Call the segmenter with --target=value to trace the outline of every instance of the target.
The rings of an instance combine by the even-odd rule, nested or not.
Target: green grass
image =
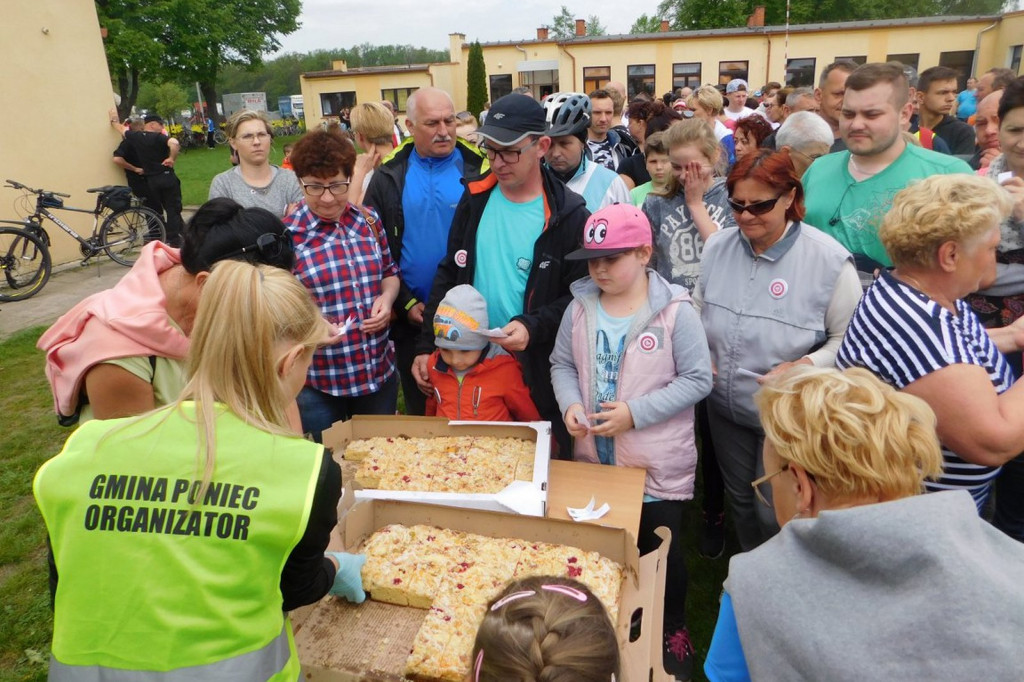
[[[0,541],[0,681],[45,680],[52,627],[52,616],[49,603],[44,526],[35,505],[31,488],[34,473],[44,461],[58,452],[70,432],[56,423],[51,395],[43,373],[44,357],[34,346],[43,327],[22,331],[0,344],[0,374],[5,384],[0,400],[0,414],[5,415],[4,444],[0,451]]]
[[[179,155],[174,169],[181,182],[183,202],[185,206],[199,206],[208,199],[210,185],[214,176],[231,168],[229,145],[225,144],[212,149],[204,147],[193,148]],[[283,145],[299,140],[299,136],[276,137],[271,150],[270,160],[271,164],[280,165],[283,158]]]
[[[0,375],[4,380],[4,389],[0,398],[0,414],[5,415],[4,444],[0,452],[0,565],[0,682],[45,681],[52,630],[52,619],[47,582],[45,530],[33,499],[31,486],[34,473],[45,460],[58,453],[71,430],[59,426],[54,416],[50,391],[44,376],[44,357],[34,346],[44,327],[21,331],[0,344]],[[717,617],[719,593],[729,564],[725,558],[713,561],[700,558],[695,551],[700,514],[699,501],[694,501],[689,511],[685,533],[689,581],[687,605],[690,631],[698,656],[694,679],[703,680],[702,663],[706,655]]]

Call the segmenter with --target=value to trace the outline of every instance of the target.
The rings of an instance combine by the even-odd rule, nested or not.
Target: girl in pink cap
[[[694,405],[710,393],[712,380],[710,356],[703,328],[685,288],[669,282],[648,266],[652,256],[652,228],[644,213],[630,204],[614,204],[591,215],[585,226],[582,247],[565,258],[588,261],[590,276],[577,281],[570,287],[575,298],[563,316],[551,360],[553,388],[569,432],[575,439],[575,460],[647,469],[645,493],[637,545],[643,555],[661,544],[653,529],[666,525],[672,532],[665,597],[665,670],[682,677],[692,668],[692,650],[685,625],[686,571],[681,543],[684,502],[693,498],[697,453],[694,434]]]

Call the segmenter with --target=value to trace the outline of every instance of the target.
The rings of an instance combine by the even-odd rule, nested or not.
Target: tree
[[[635,35],[647,33],[655,33],[660,32],[662,18],[656,14],[651,16],[642,13],[634,22],[629,31],[630,35]]]
[[[601,36],[606,35],[607,31],[605,26],[601,23],[600,18],[596,15],[590,15],[586,21],[586,35],[591,36]]]
[[[474,41],[471,45],[469,50],[467,68],[467,110],[479,118],[480,112],[484,110],[487,99],[486,72],[482,47],[478,41]]]
[[[172,82],[166,82],[157,84],[144,83],[140,89],[137,103],[140,108],[155,112],[166,118],[177,118],[182,110],[190,108],[190,99],[189,92],[180,85]]]
[[[165,51],[164,46],[159,40],[167,19],[170,4],[169,0],[152,0],[144,4],[133,0],[95,0],[99,21],[107,30],[104,46],[111,75],[120,100],[117,108],[120,120],[127,118],[136,103],[143,77],[152,77],[159,72]]]
[[[279,36],[290,33],[298,28],[297,18],[301,7],[301,0],[273,0],[262,2],[247,0],[173,0],[173,11],[162,40],[166,50],[168,66],[185,82],[198,81],[205,102],[213,106],[217,100],[217,77],[224,64],[256,66],[262,63],[263,54],[276,51],[280,47]]]
[[[551,36],[557,40],[569,40],[575,36],[575,20],[572,14],[566,6],[562,5],[559,13],[553,18],[552,23],[549,27]]]

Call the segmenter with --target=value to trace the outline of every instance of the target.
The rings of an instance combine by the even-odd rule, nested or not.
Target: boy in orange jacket
[[[498,345],[490,342],[497,333],[488,329],[487,305],[481,294],[470,285],[460,285],[452,288],[438,306],[433,321],[436,350],[429,359],[428,366],[434,394],[427,399],[426,414],[443,416],[455,420],[504,421],[535,421],[541,418],[525,385],[517,360]]]

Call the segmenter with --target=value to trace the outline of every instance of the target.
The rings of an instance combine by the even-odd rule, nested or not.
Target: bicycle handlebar
[[[11,179],[7,179],[6,182],[9,187],[20,190],[26,190],[35,194],[49,194],[61,197],[68,198],[72,195],[43,189],[35,189]]]

